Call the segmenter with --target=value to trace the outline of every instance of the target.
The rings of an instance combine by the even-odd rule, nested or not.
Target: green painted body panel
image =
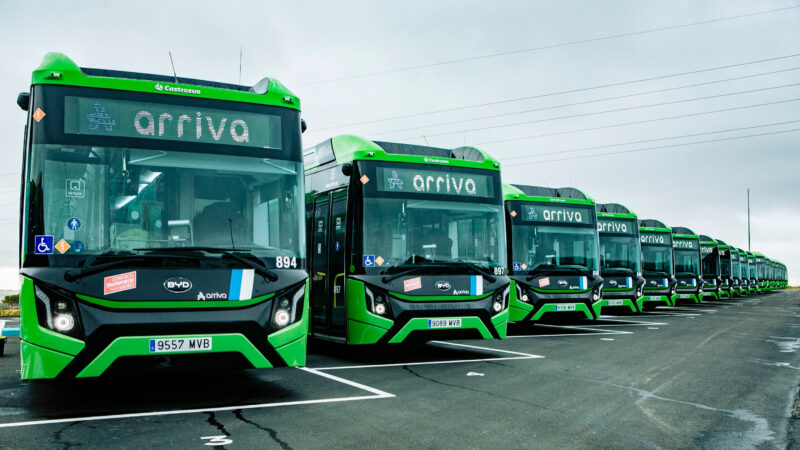
[[[48,53],[38,68],[33,72],[31,84],[36,85],[48,84],[119,90],[150,93],[158,93],[165,95],[213,99],[275,106],[299,110],[300,106],[299,99],[277,80],[270,78],[267,92],[263,94],[219,88],[177,83],[169,83],[170,86],[192,89],[200,89],[201,94],[182,93],[178,92],[157,91],[153,88],[155,81],[97,76],[89,76],[83,73],[76,63],[66,56],[60,53]],[[54,72],[59,73],[60,77],[53,77]]]
[[[295,340],[275,349],[287,365],[291,367],[302,367],[306,365],[307,349],[307,333],[303,332],[300,338]]]
[[[723,290],[721,290],[719,294],[720,299],[725,298],[731,298],[729,291]]]
[[[33,282],[30,278],[22,277],[22,284],[20,294],[20,339],[44,348],[55,349],[60,353],[76,356],[85,346],[84,342],[79,340],[44,328],[39,325],[36,309]],[[27,358],[27,355],[22,354],[23,359]],[[32,347],[31,351],[36,351]]]
[[[232,309],[250,306],[267,300],[273,297],[275,293],[271,293],[248,300],[232,301],[205,301],[201,302],[193,301],[119,301],[96,298],[80,294],[76,294],[77,297],[84,301],[108,308],[119,309],[166,309],[187,308],[187,307],[203,309],[219,308]]]
[[[256,368],[268,368],[272,366],[266,358],[241,334],[203,334],[201,335],[176,335],[123,337],[117,338],[77,375],[78,378],[93,377],[100,376],[117,359],[124,356],[145,356],[152,355],[149,350],[149,342],[151,338],[179,338],[212,337],[212,352],[170,352],[170,354],[210,353],[227,352],[237,352],[241,354]]]
[[[35,345],[21,339],[20,344],[20,351],[21,355],[20,364],[20,376],[22,380],[41,379],[48,379],[55,378],[74,358],[74,356],[69,355]]]
[[[276,349],[280,348],[298,340],[306,336],[309,325],[310,308],[309,303],[309,287],[310,281],[306,277],[303,305],[303,312],[300,320],[278,331],[273,333],[268,336],[268,342]],[[288,365],[292,366],[297,364],[289,364],[287,360]],[[303,354],[303,359],[306,357]]]

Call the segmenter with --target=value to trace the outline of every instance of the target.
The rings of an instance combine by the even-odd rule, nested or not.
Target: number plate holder
[[[184,337],[182,338],[153,338],[149,339],[149,353],[164,353],[187,352],[201,352],[212,351],[213,347],[213,341],[212,337]]]

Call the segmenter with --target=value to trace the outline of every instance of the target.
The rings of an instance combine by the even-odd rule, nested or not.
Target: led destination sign
[[[281,149],[281,120],[279,116],[238,111],[190,107],[181,105],[159,104],[107,99],[65,96],[64,129],[65,134],[90,135],[130,138],[139,138],[277,149]]]
[[[642,232],[640,235],[640,240],[642,244],[661,245],[669,245],[669,237],[667,233],[654,233]]]
[[[601,233],[630,234],[635,234],[635,226],[632,221],[618,220],[602,218],[598,218],[598,231]]]
[[[412,193],[420,193],[482,198],[494,198],[494,191],[491,176],[479,174],[461,172],[450,170],[424,170],[401,168],[377,167],[377,190],[383,192]]]
[[[673,248],[678,249],[699,250],[699,246],[698,242],[694,240],[684,239],[673,239]]]
[[[595,212],[593,207],[561,205],[553,205],[527,204],[521,206],[522,212],[522,220],[529,221],[552,223],[563,223],[592,225]]]

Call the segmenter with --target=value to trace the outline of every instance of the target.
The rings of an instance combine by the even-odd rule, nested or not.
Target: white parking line
[[[536,359],[544,358],[544,356],[513,351],[451,342],[441,341],[431,341],[431,343],[469,348],[500,353],[512,354],[517,356],[453,360],[391,363],[379,364],[356,365],[325,367],[317,367],[312,370],[321,371],[356,369],[394,367],[409,366],[428,365],[447,364],[466,363],[515,360]]]
[[[629,331],[611,330],[600,328],[589,328],[589,326],[556,325],[549,324],[536,324],[536,327],[545,327],[569,330],[579,330],[588,331],[591,333],[573,333],[553,334],[531,335],[521,335],[507,336],[507,338],[541,338],[550,337],[571,336],[575,337],[582,336],[620,335],[633,334],[633,332]],[[596,325],[599,327],[603,325]]]
[[[329,398],[308,400],[240,405],[235,405],[220,407],[159,411],[91,416],[85,416],[56,419],[35,420],[6,423],[0,423],[0,428],[7,428],[65,423],[110,420],[157,416],[183,415],[196,413],[219,412],[293,406],[365,400],[392,398],[396,395],[349,380],[329,374],[323,373],[317,370],[308,368],[297,368],[306,372],[319,376],[369,392],[374,395]]]

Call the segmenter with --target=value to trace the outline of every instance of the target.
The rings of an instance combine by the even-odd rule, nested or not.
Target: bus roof
[[[699,239],[702,244],[718,245],[718,241],[717,241],[709,236],[705,235],[699,235]]]
[[[678,226],[679,227],[671,227],[672,233],[674,237],[678,237],[690,239],[699,239],[699,236],[695,232],[690,229],[686,227],[682,227]]]
[[[638,223],[640,231],[658,232],[671,233],[671,229],[662,222],[654,219],[639,219]]]
[[[605,203],[603,204],[597,204],[596,207],[598,217],[628,218],[633,219],[637,218],[636,214],[632,212],[629,208],[617,203]]]
[[[300,110],[299,99],[277,80],[265,77],[252,87],[248,86],[163,75],[102,69],[84,68],[78,66],[73,60],[61,53],[52,52],[46,54],[40,66],[33,71],[31,85],[50,84],[129,91],[214,99],[276,106]]]
[[[474,147],[461,147],[450,149],[401,143],[374,141],[361,137],[352,135],[338,135],[309,148],[304,151],[304,163],[306,171],[323,166],[334,165],[340,165],[358,160],[390,161],[423,164],[430,164],[499,170],[500,163],[488,154]]]
[[[513,185],[504,184],[503,191],[506,200],[517,200],[535,202],[595,205],[594,200],[578,189],[569,187],[559,188],[554,188],[513,184]]]

